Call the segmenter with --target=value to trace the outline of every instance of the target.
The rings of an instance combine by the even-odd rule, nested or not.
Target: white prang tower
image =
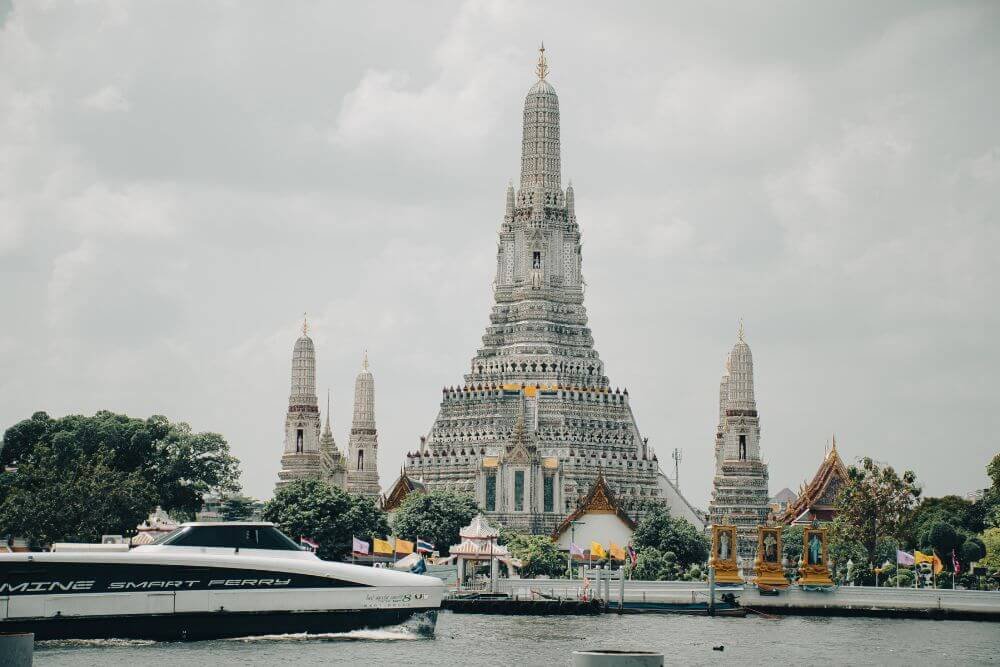
[[[754,393],[753,361],[751,351],[744,339],[743,325],[741,320],[737,341],[729,355],[720,385],[719,421],[715,443],[716,468],[709,511],[711,523],[737,526],[739,557],[750,560],[754,559],[757,543],[757,525],[765,525],[769,510],[768,471],[760,456],[760,425]]]
[[[281,469],[277,487],[297,479],[317,479],[321,477],[320,436],[320,420],[316,387],[316,361],[314,344],[308,333],[308,322],[304,318],[301,336],[297,340],[293,349],[291,377],[291,389],[285,423],[285,435]]]
[[[356,378],[353,418],[348,447],[347,474],[347,488],[350,492],[376,498],[380,492],[379,479],[377,467],[377,434],[374,410],[374,380],[370,371],[367,353],[365,353],[361,371]]]

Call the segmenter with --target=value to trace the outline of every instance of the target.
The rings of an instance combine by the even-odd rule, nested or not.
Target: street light
[[[573,520],[574,521],[570,521],[571,533],[571,544],[568,552],[567,569],[568,575],[571,580],[573,578],[572,557],[573,556],[572,549],[575,543],[575,529],[576,525],[584,525],[586,522]]]

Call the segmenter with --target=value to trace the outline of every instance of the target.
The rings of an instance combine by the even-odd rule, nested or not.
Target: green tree
[[[983,498],[976,502],[986,527],[1000,528],[1000,454],[996,454],[987,466],[987,474],[990,478],[992,483],[991,487],[985,490]]]
[[[512,556],[522,561],[521,575],[526,578],[533,578],[537,576],[556,577],[564,575],[566,568],[566,558],[559,553],[557,546],[550,537],[544,535],[510,534],[506,536],[505,543]]]
[[[63,540],[97,539],[104,533],[132,534],[137,524],[158,505],[169,511],[182,511],[189,514],[201,508],[205,493],[238,490],[238,462],[229,452],[228,444],[218,433],[192,433],[190,427],[156,416],[143,420],[101,410],[91,417],[72,415],[55,419],[40,411],[6,430],[0,454],[0,467],[7,469],[0,476],[0,524],[6,532],[26,537],[36,546]]]
[[[881,467],[869,458],[864,458],[859,466],[851,466],[848,470],[848,478],[842,486],[836,498],[837,516],[832,525],[831,537],[842,543],[858,543],[864,547],[868,566],[877,564],[877,549],[880,542],[887,538],[900,539],[906,531],[915,502],[920,493],[913,472],[907,471],[901,476],[890,466]]]
[[[279,488],[272,499],[265,504],[263,515],[265,519],[274,523],[294,540],[305,537],[318,542],[317,556],[326,560],[339,560],[351,554],[353,536],[366,539],[374,535],[385,536],[389,531],[386,515],[371,499],[350,493],[318,480],[295,480]]]
[[[795,526],[785,527],[782,532],[783,552],[784,559],[787,559],[789,566],[796,567],[802,556],[803,536],[803,526],[797,525]]]
[[[240,495],[232,495],[225,498],[221,504],[220,511],[221,518],[226,521],[243,521],[252,517],[254,509],[254,502],[252,498]]]
[[[647,514],[639,523],[633,535],[632,542],[637,551],[650,548],[662,553],[670,552],[674,554],[677,563],[684,568],[692,564],[701,564],[707,561],[709,553],[709,540],[685,519],[672,517],[665,508],[659,507]]]
[[[980,564],[993,572],[1000,572],[1000,527],[994,527],[986,530],[983,534],[983,541],[985,545],[985,554],[980,560]]]
[[[911,545],[916,545],[920,540],[922,535],[929,529],[930,525],[936,522],[944,522],[958,529],[974,534],[980,533],[985,527],[983,522],[984,518],[981,505],[954,495],[923,498],[914,510],[905,535],[905,541]]]
[[[393,521],[393,528],[396,535],[409,539],[418,538],[432,542],[441,554],[446,554],[450,546],[459,543],[459,530],[467,525],[477,513],[477,507],[471,495],[447,490],[434,490],[426,493],[412,493],[407,496],[395,514]]]

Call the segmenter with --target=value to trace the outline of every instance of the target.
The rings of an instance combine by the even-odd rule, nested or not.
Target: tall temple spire
[[[294,344],[292,358],[288,407],[286,414],[282,462],[282,467],[279,473],[279,485],[295,479],[320,477],[320,423],[318,401],[316,394],[316,357],[313,341],[308,335],[308,324],[304,317],[301,335]]]
[[[374,409],[374,380],[369,368],[367,351],[364,352],[362,368],[356,378],[352,425],[348,447],[348,462],[347,487],[349,491],[376,498],[380,492],[377,467],[377,433]]]
[[[754,393],[754,372],[752,354],[746,341],[742,317],[738,331],[738,339],[725,361],[726,371],[720,383],[719,406],[719,421],[715,436],[716,471],[709,510],[713,523],[737,525],[738,529],[739,553],[742,558],[752,558],[756,544],[756,526],[765,523],[769,509],[768,478],[767,465],[761,460],[760,441],[760,424]]]

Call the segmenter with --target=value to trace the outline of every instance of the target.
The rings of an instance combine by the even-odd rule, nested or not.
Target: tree
[[[979,561],[982,566],[987,567],[989,571],[995,572],[1000,571],[1000,527],[994,527],[986,530],[983,534],[983,541],[985,545],[985,555]]]
[[[847,477],[836,498],[837,516],[832,525],[832,537],[842,543],[855,542],[862,545],[867,555],[867,565],[877,565],[877,550],[879,542],[887,538],[899,539],[905,532],[912,510],[920,491],[912,471],[906,471],[900,477],[891,466],[881,467],[869,458],[864,458],[859,466],[850,466]]]
[[[983,498],[977,502],[984,520],[984,524],[989,527],[1000,528],[1000,454],[996,454],[987,466],[987,474],[990,478],[992,482],[992,486],[984,491]]]
[[[6,430],[0,454],[0,468],[8,468],[0,476],[0,525],[8,532],[28,538],[36,546],[59,540],[97,539],[104,533],[129,534],[158,505],[169,511],[178,511],[190,515],[202,507],[204,494],[238,490],[239,465],[222,436],[212,433],[193,433],[187,424],[170,422],[160,415],[143,420],[101,410],[93,416],[71,415],[56,419],[40,411]]]
[[[633,535],[632,542],[637,551],[650,548],[657,550],[661,553],[672,552],[678,564],[685,568],[692,564],[701,564],[707,561],[709,553],[709,543],[707,538],[696,530],[694,526],[685,519],[672,517],[665,508],[660,507],[653,510],[640,521]]]
[[[441,554],[446,554],[449,547],[459,542],[459,531],[471,521],[478,512],[473,496],[448,490],[434,490],[426,493],[412,493],[407,496],[397,511],[393,520],[393,528],[396,535],[410,539],[418,538],[432,542]]]
[[[980,533],[985,527],[982,506],[955,495],[923,498],[914,510],[905,537],[905,541],[914,545],[918,543],[922,534],[928,530],[931,524],[938,522],[944,522],[956,528],[972,534]]]
[[[565,575],[566,565],[565,557],[560,554],[557,546],[550,537],[544,535],[510,534],[506,538],[506,546],[513,557],[522,560],[521,575],[526,578],[531,578],[539,576],[554,577]]]
[[[253,499],[240,495],[233,495],[225,498],[221,504],[220,513],[223,520],[228,521],[243,521],[252,517],[254,509],[253,505],[254,503]]]
[[[783,556],[787,560],[790,567],[796,567],[802,556],[803,536],[803,526],[796,525],[784,528],[782,532],[783,552]]]
[[[295,480],[279,488],[272,499],[266,503],[263,513],[264,519],[273,522],[284,532],[294,539],[306,537],[318,543],[317,555],[324,560],[339,560],[351,554],[352,537],[367,538],[387,535],[389,531],[386,515],[371,499],[350,493],[319,480]]]

